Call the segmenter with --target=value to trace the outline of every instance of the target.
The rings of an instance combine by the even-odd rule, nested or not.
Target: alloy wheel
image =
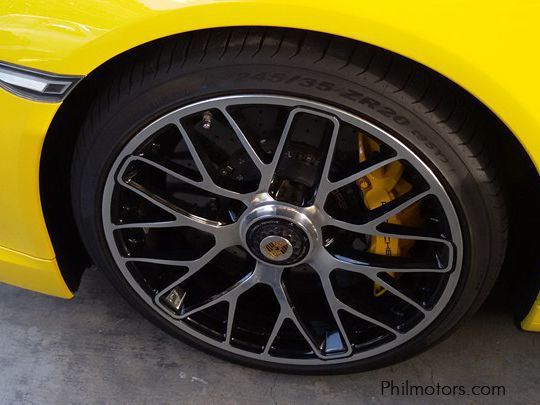
[[[425,330],[447,305],[459,280],[464,248],[459,221],[450,197],[436,175],[410,147],[376,124],[323,103],[277,95],[237,95],[204,100],[178,109],[160,117],[134,136],[120,151],[108,175],[102,201],[103,227],[110,252],[128,283],[145,302],[170,323],[193,338],[236,355],[272,363],[311,365],[352,362],[392,350]]]

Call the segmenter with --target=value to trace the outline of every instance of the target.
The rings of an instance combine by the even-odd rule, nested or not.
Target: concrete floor
[[[463,399],[467,403],[534,403],[540,397],[540,334],[520,333],[512,323],[510,314],[492,299],[472,320],[464,325],[450,338],[424,354],[401,364],[372,372],[343,376],[294,376],[265,372],[234,365],[197,351],[170,337],[141,317],[120,298],[98,270],[87,271],[77,297],[71,301],[56,299],[0,284],[0,403],[128,403],[132,404],[145,403],[246,403],[269,404],[308,403],[453,403]],[[380,394],[381,380],[394,380],[395,385],[407,381],[412,384],[464,385],[469,388],[476,384],[501,385],[506,386],[506,397],[393,397]]]

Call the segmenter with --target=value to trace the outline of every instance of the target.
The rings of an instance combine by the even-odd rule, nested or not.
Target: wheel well
[[[70,177],[72,157],[81,125],[95,98],[106,81],[119,74],[127,61],[153,47],[171,41],[180,41],[185,34],[179,34],[172,37],[163,38],[137,47],[123,53],[106,62],[84,78],[63,103],[53,120],[46,137],[41,158],[40,181],[41,199],[46,222],[62,273],[71,290],[77,290],[84,269],[92,263],[79,236],[72,213],[70,194]],[[500,121],[498,117],[472,95],[453,82],[437,73],[432,72],[479,105],[494,124],[497,135],[492,137],[496,154],[493,158],[501,161],[500,167],[513,167],[503,174],[511,217],[510,244],[502,279],[511,281],[515,287],[524,285],[531,290],[524,294],[520,288],[512,288],[517,297],[522,297],[520,307],[525,308],[534,299],[540,285],[522,281],[534,276],[535,257],[532,249],[523,249],[530,237],[523,229],[531,229],[530,223],[532,219],[524,215],[524,204],[530,205],[531,210],[540,205],[540,178],[527,153],[508,128]],[[520,194],[526,189],[530,198],[518,200],[512,197]],[[359,42],[358,46],[373,47]],[[390,52],[378,48],[378,52]],[[262,30],[269,28],[253,27]],[[355,41],[341,38],[345,41]]]

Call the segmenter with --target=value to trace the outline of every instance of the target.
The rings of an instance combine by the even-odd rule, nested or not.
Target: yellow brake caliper
[[[364,202],[369,211],[375,209],[389,202],[411,190],[412,185],[403,178],[404,167],[401,162],[397,161],[375,170],[356,181],[363,194]],[[373,254],[389,256],[406,256],[414,241],[406,239],[378,236],[372,236],[368,252]],[[415,204],[392,217],[386,222],[393,224],[415,224],[420,222],[419,204]],[[379,151],[379,144],[359,132],[358,136],[359,158],[360,163],[366,161],[371,153]],[[377,297],[381,296],[387,291],[380,284],[374,283],[373,295]],[[390,276],[395,278],[397,273],[389,272]]]

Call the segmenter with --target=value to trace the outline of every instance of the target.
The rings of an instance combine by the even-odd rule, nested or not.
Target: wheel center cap
[[[275,261],[283,261],[288,259],[292,256],[293,252],[293,247],[290,241],[284,237],[272,235],[264,238],[260,243],[259,247],[261,252],[268,260]]]
[[[289,220],[281,218],[268,218],[254,222],[249,228],[246,235],[246,241],[249,248],[256,257],[266,262],[278,265],[289,265],[294,264],[302,260],[309,253],[310,243],[309,239],[305,232],[297,225]]]

